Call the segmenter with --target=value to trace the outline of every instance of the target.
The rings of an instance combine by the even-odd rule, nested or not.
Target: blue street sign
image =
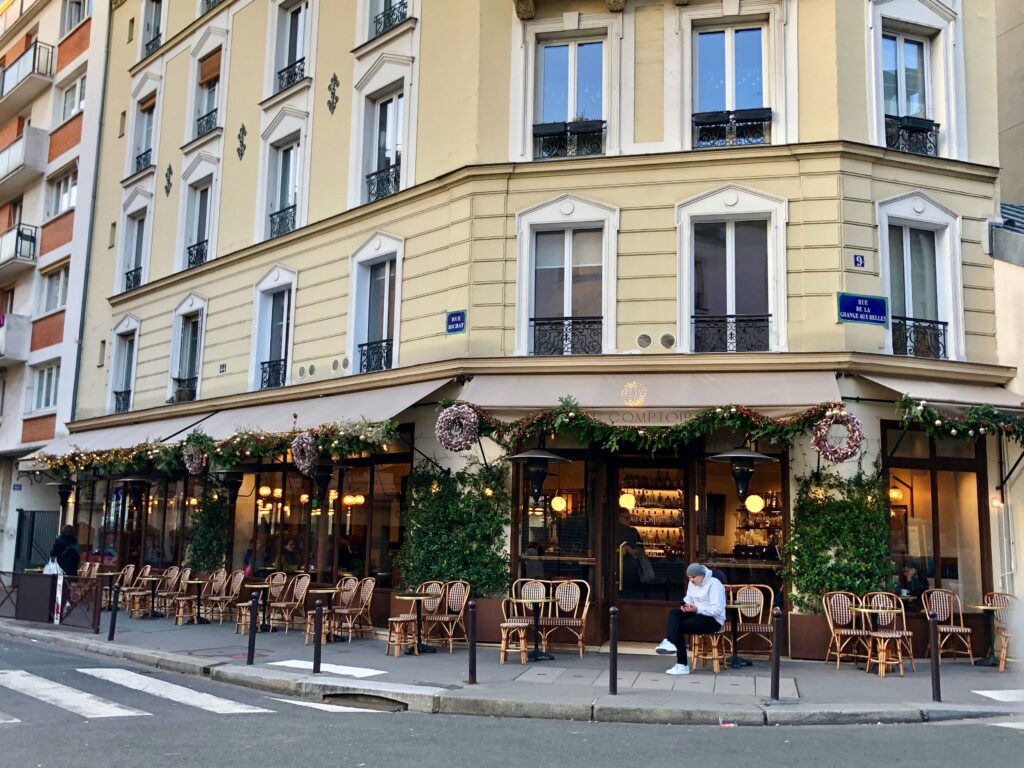
[[[888,327],[889,322],[888,309],[888,299],[884,297],[838,293],[838,322],[847,322],[860,323]]]
[[[466,310],[459,310],[455,311],[450,311],[446,313],[446,335],[462,333],[466,332]]]

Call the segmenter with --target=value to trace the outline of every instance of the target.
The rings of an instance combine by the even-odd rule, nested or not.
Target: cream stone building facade
[[[515,416],[555,405],[561,395],[627,423],[669,423],[702,406],[737,403],[784,415],[841,397],[866,426],[863,466],[883,459],[907,486],[899,583],[961,584],[968,601],[993,588],[1002,551],[990,534],[996,439],[953,452],[922,434],[902,435],[893,405],[901,393],[948,404],[1022,404],[1004,385],[1016,374],[1000,357],[988,230],[998,208],[994,3],[990,0],[619,0],[208,0],[176,2],[113,2],[109,67],[75,432],[53,451],[182,438],[195,426],[220,439],[243,427],[288,428],[341,418],[395,418],[413,431],[407,451],[458,464],[433,438],[437,401],[458,397]],[[645,625],[650,594],[628,595],[616,564],[615,499],[631,473],[621,456],[599,455],[558,436],[547,447],[573,455],[574,489],[589,532],[564,559],[593,584],[596,599],[631,604],[633,627]],[[737,504],[704,457],[715,450],[711,439],[681,464],[644,471],[675,472],[687,522],[685,535],[651,534],[681,559],[712,554],[743,572],[742,558],[777,559],[776,540],[708,529],[702,508]],[[262,481],[256,471],[242,485],[231,555],[275,559],[248,497]],[[765,492],[782,515],[793,476],[815,469],[817,456],[806,443],[786,453]],[[510,552],[514,568],[543,529],[518,476]],[[366,572],[384,575],[402,524],[367,521]],[[663,584],[677,581],[666,557]]]

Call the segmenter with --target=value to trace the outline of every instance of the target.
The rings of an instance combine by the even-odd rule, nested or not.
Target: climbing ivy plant
[[[189,542],[186,553],[185,564],[196,572],[209,573],[223,567],[226,557],[230,522],[228,490],[221,484],[208,475],[205,481],[198,505],[194,509],[189,522]]]

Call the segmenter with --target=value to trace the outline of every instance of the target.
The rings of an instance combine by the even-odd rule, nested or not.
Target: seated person
[[[679,609],[672,609],[669,613],[666,637],[655,649],[658,654],[676,654],[677,663],[666,672],[671,675],[687,675],[690,671],[687,662],[686,635],[714,634],[720,631],[725,621],[725,590],[721,581],[713,575],[711,570],[698,563],[691,563],[686,570],[688,582],[687,591]]]

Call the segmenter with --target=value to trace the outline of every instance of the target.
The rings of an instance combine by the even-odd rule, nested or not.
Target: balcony
[[[0,314],[0,369],[4,369],[27,361],[30,349],[31,321],[29,317],[20,315],[8,314]]]
[[[379,37],[392,29],[405,20],[408,15],[408,4],[407,0],[401,0],[374,17],[373,24],[373,37]]]
[[[143,51],[143,59],[153,54],[158,49],[159,49],[162,43],[162,35],[158,33],[144,44]]]
[[[536,356],[571,355],[597,355],[603,352],[603,317],[550,317],[546,318],[530,318],[533,332],[533,341],[532,354]]]
[[[44,130],[27,127],[22,136],[0,153],[0,199],[9,199],[23,192],[29,184],[43,176],[47,164],[48,136]]]
[[[134,173],[137,174],[154,165],[153,160],[153,152],[152,147],[143,151],[136,156],[134,166]]]
[[[172,399],[174,403],[194,402],[196,398],[198,382],[198,376],[180,378],[176,377],[172,379],[173,390]]]
[[[201,13],[204,14],[208,13],[214,9],[221,4],[224,0],[203,0]]]
[[[132,391],[130,390],[114,391],[113,396],[114,413],[119,414],[128,412],[130,408]]]
[[[725,315],[719,316],[701,315],[692,317],[693,329],[693,351],[698,353],[767,352],[770,347],[770,315]]]
[[[694,134],[693,145],[695,149],[716,148],[730,146],[760,145],[770,143],[772,112],[771,108],[756,108],[739,110],[695,113],[692,118]]]
[[[944,360],[947,356],[946,339],[948,323],[935,320],[893,316],[891,324],[893,355]]]
[[[533,128],[534,146],[534,159],[551,159],[603,155],[606,122],[602,120],[584,120],[584,121],[535,124]]]
[[[124,273],[124,286],[123,291],[126,292],[136,289],[141,286],[142,280],[142,266],[129,270]]]
[[[898,151],[928,156],[938,156],[939,124],[927,119],[922,118],[885,115],[885,139],[887,148]]]
[[[285,235],[295,230],[296,226],[296,205],[291,206],[270,214],[270,239]]]
[[[218,127],[217,122],[218,110],[214,109],[196,119],[196,138],[200,138],[210,133]]]
[[[191,269],[200,266],[206,262],[208,249],[208,240],[203,240],[187,247],[187,255],[186,268]]]
[[[372,202],[397,193],[400,188],[400,181],[401,171],[400,162],[380,170],[366,175],[367,189],[367,202]]]
[[[9,66],[2,69],[0,92],[0,124],[5,123],[13,117],[23,112],[36,99],[51,87],[54,61],[54,51],[53,47],[37,41]]]
[[[32,269],[36,265],[37,247],[37,228],[29,225],[20,224],[0,236],[0,280],[7,281],[22,272]]]
[[[302,80],[305,76],[305,57],[292,63],[277,72],[277,93],[283,91]]]
[[[283,387],[285,385],[287,366],[287,360],[283,359],[262,361],[261,368],[260,390]]]
[[[393,339],[384,339],[358,345],[360,360],[359,373],[366,373],[392,369]]]

